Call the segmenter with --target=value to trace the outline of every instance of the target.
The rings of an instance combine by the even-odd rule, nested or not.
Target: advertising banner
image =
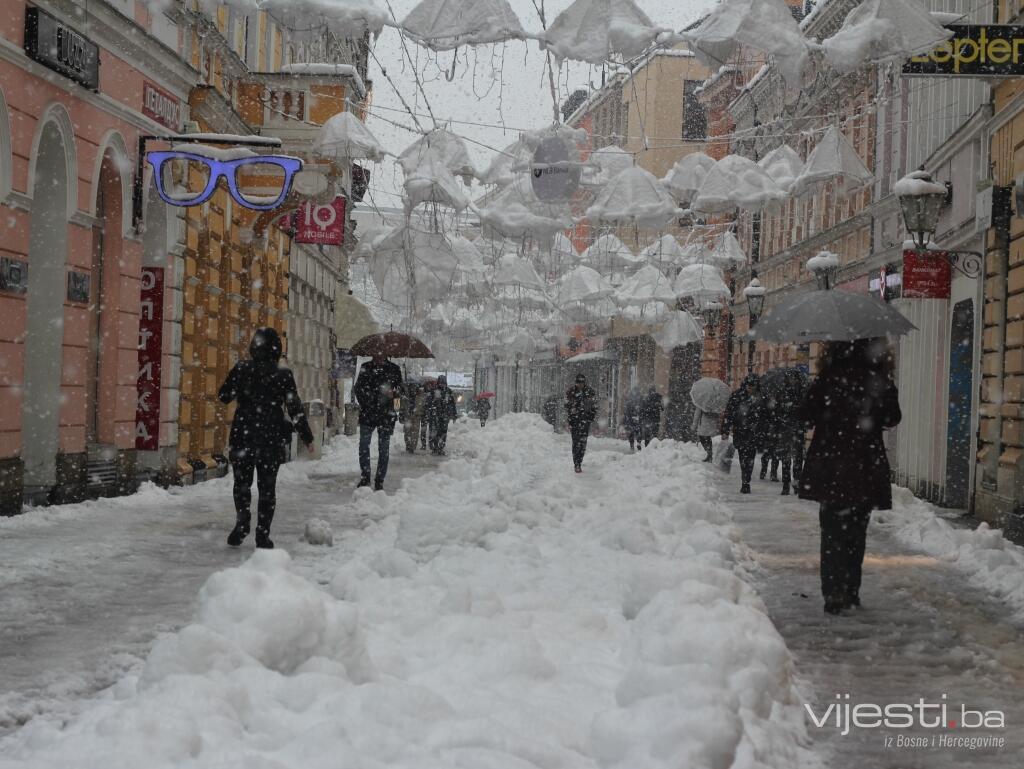
[[[156,267],[143,267],[142,272],[141,299],[138,353],[137,399],[135,439],[135,448],[139,450],[157,450],[159,446],[160,406],[164,268]]]

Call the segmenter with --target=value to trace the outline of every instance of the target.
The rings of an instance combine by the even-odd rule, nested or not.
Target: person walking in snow
[[[402,406],[405,448],[407,453],[414,453],[418,442],[422,426],[425,403],[425,399],[422,395],[422,384],[408,380],[405,385],[402,400]]]
[[[724,413],[721,427],[723,439],[732,436],[733,444],[739,456],[741,472],[741,493],[750,494],[750,485],[756,453],[763,436],[764,407],[759,387],[759,378],[754,374],[747,374],[741,385],[730,397]]]
[[[706,456],[703,461],[708,463],[713,461],[712,450],[713,445],[712,441],[713,437],[721,432],[721,415],[704,411],[695,406],[694,416],[691,428],[696,435],[700,444],[706,450]]]
[[[488,398],[482,398],[477,401],[477,414],[480,420],[481,427],[484,427],[488,419],[491,409],[491,405]]]
[[[640,388],[634,387],[628,393],[625,400],[623,412],[623,423],[631,451],[642,450],[643,446],[642,437],[641,409],[643,398]]]
[[[890,469],[883,441],[883,431],[900,424],[901,412],[893,371],[893,353],[884,337],[846,342],[828,342],[818,377],[809,388],[800,408],[800,417],[815,429],[798,484],[799,498],[818,501],[821,532],[821,553],[820,576],[825,612],[835,614],[860,603],[859,594],[868,525],[872,509],[892,509]]]
[[[791,493],[791,479],[798,478],[803,459],[805,431],[799,410],[806,390],[806,376],[797,368],[773,369],[762,377],[761,386],[765,404],[767,427],[765,431],[768,443],[764,451],[772,453],[772,480],[778,480],[776,472],[781,463],[782,496]],[[765,474],[765,463],[762,457],[762,480]]]
[[[286,409],[302,442],[311,448],[314,440],[303,409],[292,372],[280,366],[282,343],[276,330],[268,327],[256,330],[249,347],[250,359],[236,362],[219,390],[218,397],[225,405],[237,400],[229,438],[229,454],[233,475],[233,496],[236,513],[236,524],[226,540],[229,546],[238,547],[250,532],[252,485],[255,474],[258,493],[257,524],[255,538],[257,548],[271,549],[274,545],[269,535],[276,508],[276,479],[279,468],[286,458],[292,430],[284,415]]]
[[[587,441],[592,423],[596,417],[597,411],[596,392],[588,386],[586,378],[583,374],[578,374],[575,379],[574,386],[566,391],[565,404],[572,442],[572,453],[575,472],[581,474],[583,459],[586,451]]]
[[[641,433],[645,447],[649,445],[652,439],[659,435],[661,423],[661,418],[664,407],[663,399],[655,386],[651,384],[640,408]]]
[[[449,422],[457,418],[457,406],[454,394],[447,386],[446,377],[442,375],[437,378],[437,382],[428,399],[426,408],[427,420],[430,425],[430,444],[431,452],[435,455],[444,456]]]
[[[421,391],[418,395],[418,405],[420,405],[422,415],[421,419],[420,442],[420,448],[425,451],[428,447],[430,430],[430,422],[427,409],[436,380],[432,379],[428,379],[424,381]]]
[[[358,487],[370,487],[371,475],[370,444],[375,431],[377,435],[378,447],[377,468],[373,483],[374,490],[382,490],[389,463],[390,441],[397,419],[394,404],[395,397],[400,392],[402,377],[400,368],[381,353],[362,365],[353,389],[360,408],[359,419],[360,432],[358,454],[360,469],[360,479]]]
[[[557,432],[558,414],[558,396],[552,393],[545,401],[542,407],[542,419],[552,426],[554,431]]]

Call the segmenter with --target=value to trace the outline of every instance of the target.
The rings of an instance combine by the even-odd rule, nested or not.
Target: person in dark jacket
[[[545,401],[542,407],[542,419],[552,426],[554,431],[557,432],[558,426],[558,396],[552,393]]]
[[[382,490],[389,463],[390,441],[397,419],[394,403],[402,384],[401,369],[383,355],[377,355],[362,365],[353,389],[360,408],[359,419],[360,433],[358,454],[361,476],[358,487],[370,486],[371,474],[370,447],[373,434],[376,430],[378,443],[378,462],[373,484],[375,490]]]
[[[441,456],[446,455],[445,448],[449,422],[457,418],[457,406],[454,394],[447,386],[446,377],[442,375],[437,378],[437,382],[429,397],[426,407],[427,420],[430,426],[430,447],[433,454]]]
[[[825,612],[836,614],[847,608],[861,605],[859,596],[867,529],[872,508],[890,509],[892,505],[889,465],[883,441],[883,431],[900,423],[901,415],[897,391],[893,378],[892,353],[885,339],[867,339],[849,343],[828,343],[820,374],[809,388],[801,406],[800,417],[815,429],[798,485],[799,497],[820,502],[819,517],[821,529],[821,583]]]
[[[477,401],[477,414],[480,420],[481,427],[484,427],[488,419],[491,409],[491,405],[489,399],[485,398],[482,398]]]
[[[733,444],[739,456],[741,472],[741,493],[749,494],[754,462],[763,434],[764,408],[759,386],[759,378],[754,374],[747,374],[741,385],[730,397],[724,412],[721,429],[723,438],[729,438],[731,433]]]
[[[643,395],[638,387],[634,387],[628,393],[625,400],[623,412],[623,423],[631,451],[643,449],[641,412],[643,403]]]
[[[652,439],[659,434],[661,423],[661,418],[664,407],[663,399],[655,386],[651,385],[642,403],[640,410],[641,432],[645,446],[649,445]]]
[[[422,426],[425,403],[425,399],[422,395],[422,384],[412,381],[408,381],[403,385],[402,404],[402,417],[404,432],[404,440],[407,453],[414,453],[418,442]]]
[[[575,379],[574,386],[567,390],[565,406],[572,440],[572,451],[575,473],[582,473],[582,462],[586,451],[587,441],[592,423],[596,417],[597,411],[596,392],[587,385],[586,377],[582,374],[578,374]]]
[[[253,475],[257,478],[258,500],[257,523],[255,538],[257,548],[270,549],[274,546],[269,534],[276,507],[276,478],[280,465],[285,461],[293,425],[306,445],[311,446],[314,439],[301,404],[292,372],[279,366],[282,350],[281,339],[274,328],[261,328],[256,331],[250,345],[250,359],[236,362],[217,394],[223,403],[238,402],[232,421],[229,442],[229,455],[233,472],[233,495],[236,512],[236,523],[227,540],[229,546],[238,547],[250,532]],[[291,425],[284,419],[285,408],[292,421]]]
[[[796,368],[770,370],[762,379],[762,394],[765,405],[766,440],[765,454],[762,458],[761,479],[765,477],[765,457],[771,456],[772,481],[778,480],[777,471],[781,462],[782,495],[790,495],[792,479],[798,478],[803,460],[805,432],[800,410],[806,389],[806,378],[803,372]]]

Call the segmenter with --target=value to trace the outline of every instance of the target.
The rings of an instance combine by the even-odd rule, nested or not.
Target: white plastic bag
[[[718,445],[715,456],[715,465],[725,473],[729,473],[731,469],[732,461],[735,454],[735,449],[731,440],[723,440]]]

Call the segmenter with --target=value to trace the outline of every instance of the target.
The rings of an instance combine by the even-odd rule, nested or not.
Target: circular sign
[[[549,203],[561,203],[569,201],[579,187],[581,174],[581,167],[578,161],[575,143],[557,136],[551,136],[542,140],[534,152],[531,168],[532,189],[539,200]]]

